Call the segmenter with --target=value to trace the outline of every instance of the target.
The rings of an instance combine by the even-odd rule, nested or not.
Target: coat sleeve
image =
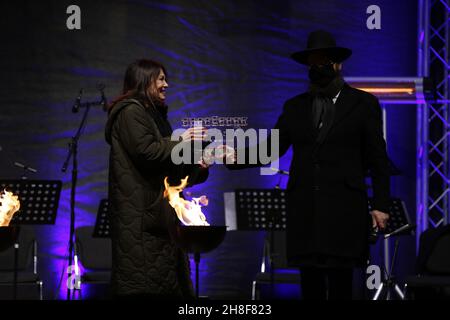
[[[189,182],[189,186],[200,184],[206,181],[209,175],[209,169],[207,168],[203,168],[199,165],[185,165],[185,169],[184,170],[187,176],[188,174],[190,178],[188,182]]]
[[[123,145],[123,147],[134,160],[141,162],[164,163],[171,160],[171,150],[180,142],[178,141],[171,141],[169,137],[161,138],[157,131],[158,130],[155,123],[151,121],[143,108],[136,104],[132,104],[123,110],[118,117],[118,134]]]
[[[279,156],[281,157],[286,153],[290,146],[291,146],[292,142],[290,138],[288,123],[288,118],[287,103],[285,103],[282,114],[280,115],[274,128],[279,130]]]
[[[365,163],[370,172],[370,175],[372,179],[373,193],[373,209],[388,213],[389,213],[390,191],[390,172],[389,161],[386,149],[386,143],[383,134],[382,112],[378,100],[374,97],[370,97],[368,104],[368,115],[364,125]]]
[[[285,103],[283,110],[276,123],[274,127],[275,130],[278,130],[279,136],[279,140],[277,141],[273,140],[273,136],[269,135],[268,139],[262,142],[267,145],[267,150],[271,150],[272,143],[276,143],[278,150],[278,158],[281,158],[288,150],[292,143],[290,138],[288,122],[288,103]],[[257,160],[257,164],[250,164],[250,160],[249,153],[254,152],[259,155],[259,147],[261,147],[261,141],[257,146],[249,148],[242,150],[237,150],[237,152],[245,152],[245,164],[239,164],[235,163],[231,164],[227,164],[226,167],[231,170],[236,170],[248,168],[260,167],[266,164],[261,163],[258,155]],[[278,160],[272,157],[271,161]]]
[[[179,184],[181,180],[187,176],[189,176],[188,183],[187,187],[190,187],[194,185],[200,184],[206,181],[209,175],[209,168],[203,168],[199,165],[189,164],[182,164],[174,166],[171,170],[169,181],[169,185],[175,185]]]

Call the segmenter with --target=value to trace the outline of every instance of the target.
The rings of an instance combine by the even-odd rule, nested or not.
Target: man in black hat
[[[303,299],[351,299],[353,268],[366,265],[369,250],[368,239],[371,228],[385,228],[388,217],[388,209],[390,193],[390,173],[385,141],[383,137],[381,108],[376,97],[366,92],[350,87],[341,77],[342,62],[351,55],[351,50],[337,46],[331,33],[319,30],[311,33],[308,38],[307,49],[293,54],[292,59],[309,67],[310,90],[287,100],[275,127],[279,132],[280,157],[293,145],[293,157],[290,168],[290,175],[286,190],[288,203],[287,246],[288,263],[301,269]],[[373,191],[373,208],[369,215],[365,182],[365,172],[370,172]],[[243,168],[239,165],[233,168]]]

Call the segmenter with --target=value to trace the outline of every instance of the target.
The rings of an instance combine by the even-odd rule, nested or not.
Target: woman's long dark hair
[[[122,94],[112,101],[108,108],[109,113],[117,103],[128,98],[132,98],[137,100],[147,107],[156,103],[160,104],[164,102],[160,100],[156,91],[156,82],[161,70],[162,70],[167,78],[167,73],[165,68],[161,63],[148,59],[140,59],[130,64],[127,68],[124,79]]]

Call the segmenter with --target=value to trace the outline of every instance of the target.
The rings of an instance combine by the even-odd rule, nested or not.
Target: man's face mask
[[[312,83],[317,85],[321,87],[327,86],[337,75],[337,72],[335,71],[332,63],[325,65],[312,65],[309,70],[309,78],[311,82]]]

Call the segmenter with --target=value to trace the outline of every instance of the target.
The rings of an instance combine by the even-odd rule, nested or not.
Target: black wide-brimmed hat
[[[336,42],[333,36],[328,32],[323,30],[319,30],[310,33],[308,37],[306,49],[292,54],[290,57],[299,63],[304,64],[308,64],[308,56],[312,53],[321,50],[325,51],[330,59],[334,62],[339,63],[347,59],[352,54],[352,50],[347,48],[343,47],[336,46]]]

